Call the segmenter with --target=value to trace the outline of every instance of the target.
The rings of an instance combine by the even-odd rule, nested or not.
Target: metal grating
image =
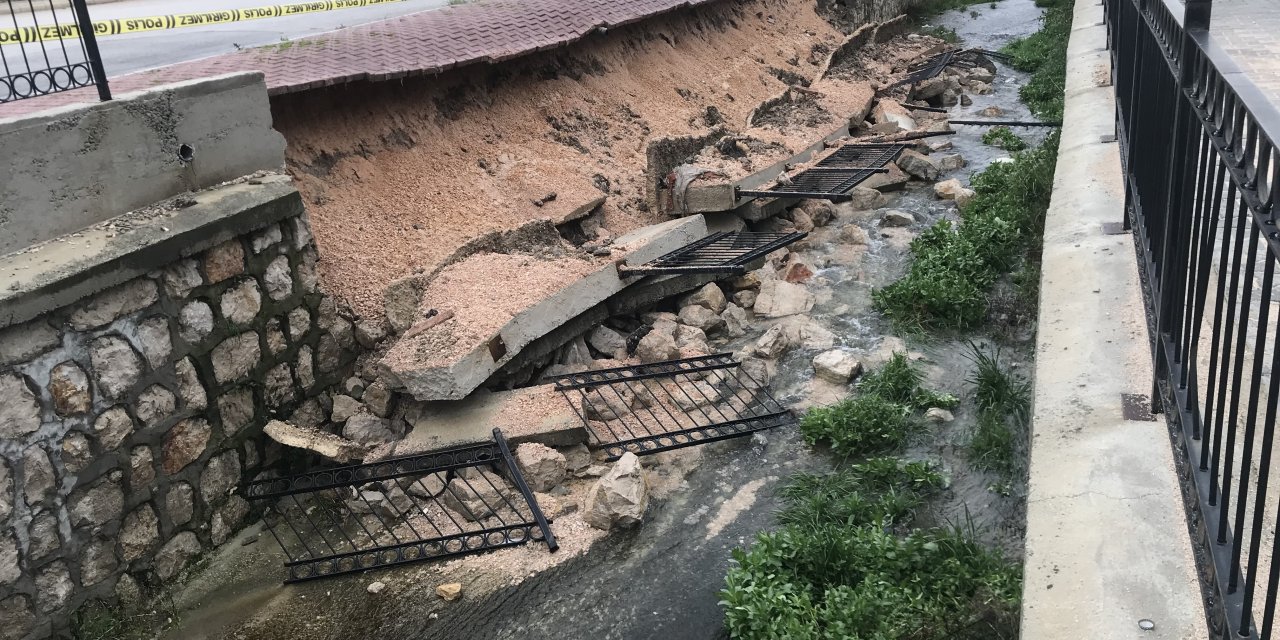
[[[718,232],[639,266],[620,265],[618,269],[621,276],[646,275],[664,275],[702,273],[719,274],[740,274],[745,272],[748,265],[778,249],[806,237],[806,232]]]
[[[372,569],[480,552],[542,540],[554,552],[558,546],[547,522],[516,465],[501,431],[495,428],[493,442],[397,458],[374,463],[324,469],[293,476],[260,480],[243,485],[242,494],[253,503],[267,505],[264,521],[288,558],[286,584]]]
[[[786,184],[778,183],[766,190],[737,190],[737,197],[785,197],[823,199],[839,202],[851,199],[848,193],[851,189],[875,174],[888,172],[886,166],[898,156],[909,145],[897,143],[846,144],[811,167],[789,178]]]
[[[757,431],[796,423],[795,416],[771,396],[763,382],[751,377],[729,353],[578,373],[554,378],[554,384],[582,419],[592,436],[592,444],[605,450],[610,461],[627,452],[643,455],[747,435]]]
[[[880,90],[880,94],[901,86],[910,86],[936,76],[945,68],[954,61],[957,52],[953,50],[940,53],[911,68],[906,76],[898,81],[888,85]]]

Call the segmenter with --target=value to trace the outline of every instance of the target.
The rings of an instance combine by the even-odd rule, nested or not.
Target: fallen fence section
[[[550,551],[558,549],[553,533],[516,465],[500,429],[493,430],[493,442],[385,460],[380,462],[330,468],[287,477],[258,480],[244,485],[241,492],[251,503],[267,503],[264,521],[287,556],[285,584],[384,567],[462,555],[524,544],[532,540],[545,541]]]
[[[748,374],[730,354],[717,354],[644,365],[589,371],[554,378],[554,384],[584,421],[595,445],[604,449],[611,461],[627,452],[643,455],[747,435],[757,431],[796,423],[795,416],[770,395],[765,385]]]
[[[870,144],[847,144],[808,168],[764,191],[736,190],[737,197],[778,197],[824,199],[834,202],[850,201],[849,191],[875,174],[888,172],[887,166],[909,145],[894,143],[874,143]]]
[[[943,52],[931,57],[918,65],[910,69],[908,74],[901,79],[882,88],[878,93],[884,93],[901,86],[911,86],[936,76],[954,61],[957,52],[953,50]]]
[[[989,120],[948,120],[949,124],[954,125],[977,126],[988,126],[993,127],[997,126],[1012,127],[1041,127],[1060,128],[1062,123],[1058,121],[1011,121]]]
[[[729,275],[745,273],[747,266],[774,251],[808,236],[806,232],[718,232],[638,266],[619,265],[618,270],[621,276],[647,275],[706,274],[722,274]]]

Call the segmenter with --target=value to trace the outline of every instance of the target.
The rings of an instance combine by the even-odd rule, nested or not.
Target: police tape
[[[122,18],[93,22],[94,34],[99,37],[162,30],[215,25],[312,13],[403,2],[407,0],[325,0],[320,1],[205,12],[131,18]],[[80,38],[80,31],[77,25],[56,24],[52,26],[26,26],[13,29],[0,29],[0,45]]]

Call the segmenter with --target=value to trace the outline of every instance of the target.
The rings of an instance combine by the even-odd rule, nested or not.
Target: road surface
[[[98,41],[108,78],[156,67],[227,53],[240,48],[266,45],[417,12],[448,6],[449,0],[405,0],[388,4],[198,27],[191,27],[100,37]],[[294,3],[303,0],[202,0],[198,2],[175,3],[170,0],[125,0],[118,2],[90,6],[93,21],[241,8]],[[37,21],[45,25],[52,24],[47,11],[17,16],[19,25],[30,25]],[[59,13],[59,20],[66,24],[70,16]],[[6,52],[16,49],[18,45],[7,45]]]

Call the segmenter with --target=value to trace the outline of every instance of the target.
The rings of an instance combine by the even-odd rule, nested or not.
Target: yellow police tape
[[[403,2],[406,0],[324,0],[320,1],[239,9],[106,20],[93,22],[95,35],[99,37],[151,31],[214,25],[311,13]],[[80,37],[80,30],[74,23],[49,26],[30,26],[14,29],[0,30],[0,45],[35,42]]]

